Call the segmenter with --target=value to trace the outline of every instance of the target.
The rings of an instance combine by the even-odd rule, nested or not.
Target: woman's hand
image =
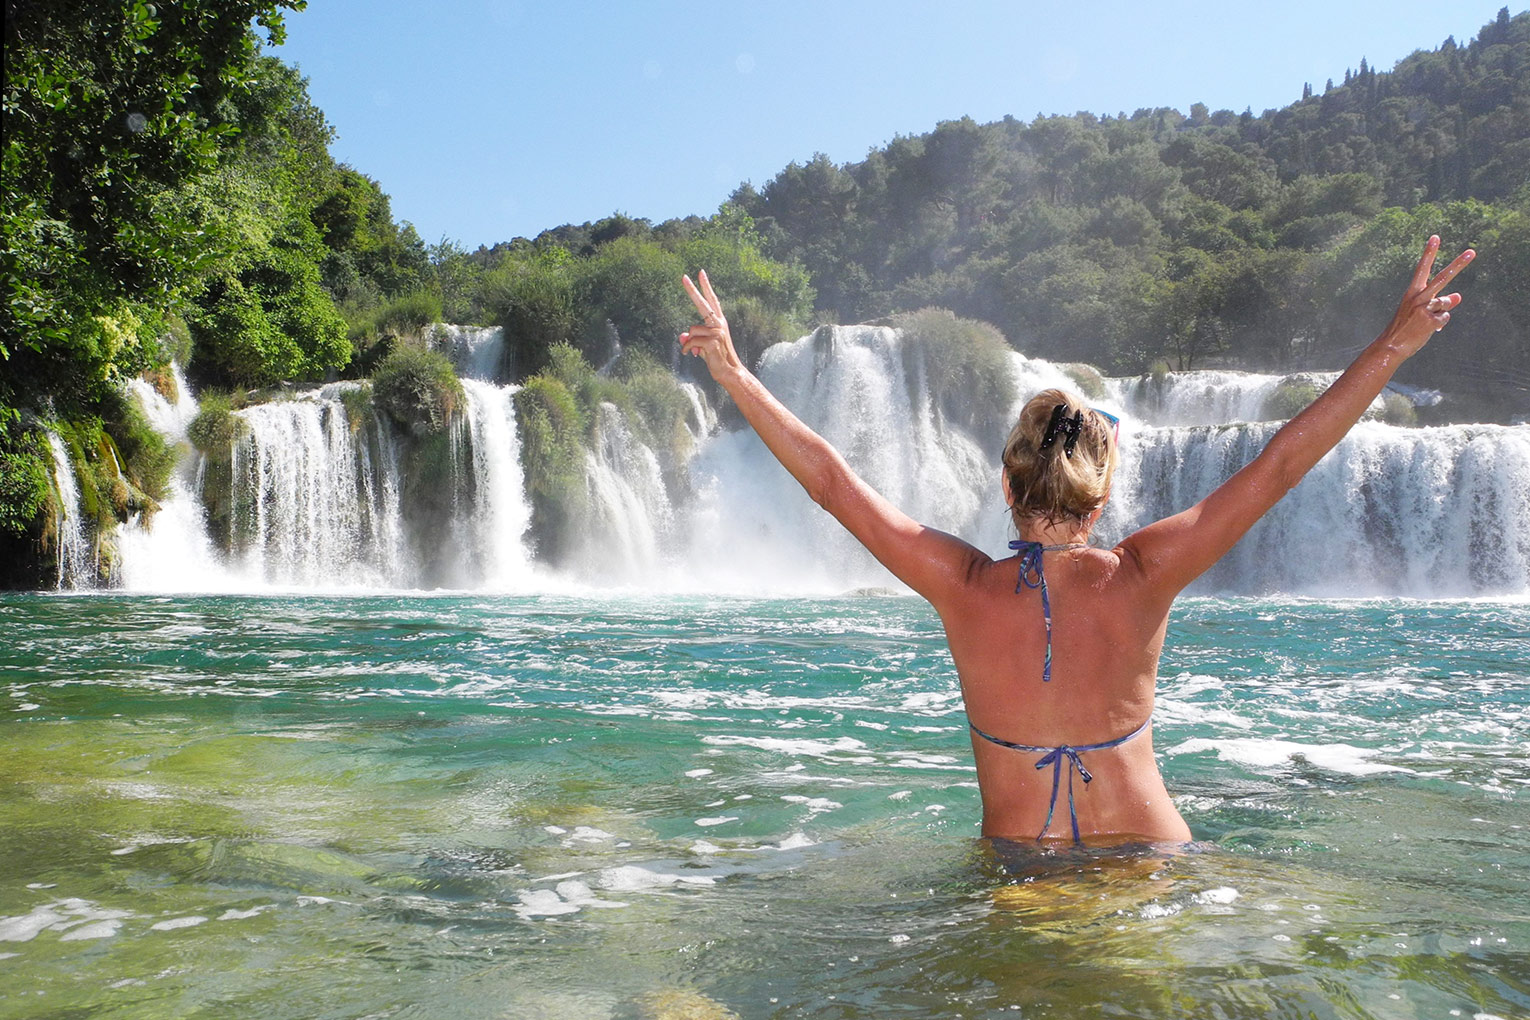
[[[1430,273],[1440,245],[1440,238],[1436,235],[1430,238],[1393,320],[1383,333],[1381,339],[1410,356],[1423,347],[1433,335],[1449,322],[1451,310],[1458,306],[1462,299],[1459,292],[1441,296],[1440,292],[1476,256],[1472,249],[1465,250],[1443,270],[1431,279]]]
[[[732,342],[728,324],[720,303],[710,284],[706,273],[702,270],[699,274],[700,289],[687,275],[682,278],[686,292],[702,317],[702,324],[692,327],[678,338],[684,353],[702,357],[714,379],[721,383],[725,376],[739,372],[743,367]]]

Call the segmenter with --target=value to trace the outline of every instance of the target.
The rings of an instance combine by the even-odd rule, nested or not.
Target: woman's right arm
[[[1405,360],[1423,347],[1450,319],[1450,311],[1460,303],[1460,294],[1440,295],[1441,291],[1476,255],[1468,249],[1431,280],[1430,274],[1440,241],[1431,236],[1392,322],[1321,396],[1279,430],[1259,456],[1190,509],[1140,529],[1120,543],[1123,556],[1135,561],[1153,591],[1170,600],[1233,547],[1242,536],[1301,479],[1358,421]]]

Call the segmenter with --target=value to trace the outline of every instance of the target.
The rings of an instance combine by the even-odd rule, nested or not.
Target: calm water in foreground
[[[621,596],[582,597],[395,596],[350,597],[0,596],[0,1017],[691,1017],[1527,1017],[1530,1007],[1530,603],[1185,599],[1164,657],[1156,740],[1168,782],[1200,843],[1193,853],[996,852],[976,837],[979,807],[955,676],[933,613],[911,597],[771,600]]]

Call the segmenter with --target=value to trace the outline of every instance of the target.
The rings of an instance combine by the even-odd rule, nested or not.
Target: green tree
[[[261,25],[272,43],[282,40],[282,11],[301,9],[303,0],[196,0],[155,6],[138,0],[34,0],[8,5],[5,22],[3,190],[0,194],[0,357],[4,362],[0,401],[13,402],[47,393],[71,406],[86,403],[155,359],[156,314],[129,311],[134,304],[160,310],[194,278],[200,255],[197,228],[166,195],[217,166],[220,149],[237,128],[238,103],[253,87],[247,71],[259,44],[249,25]],[[76,341],[70,335],[107,319],[118,328],[136,320],[136,328],[105,343]]]

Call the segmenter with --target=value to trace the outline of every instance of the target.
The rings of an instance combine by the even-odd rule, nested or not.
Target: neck
[[[1019,523],[1019,535],[1022,540],[1030,542],[1038,542],[1046,546],[1059,545],[1087,544],[1092,527],[1092,521],[1067,520],[1053,524],[1039,519],[1027,519]]]

